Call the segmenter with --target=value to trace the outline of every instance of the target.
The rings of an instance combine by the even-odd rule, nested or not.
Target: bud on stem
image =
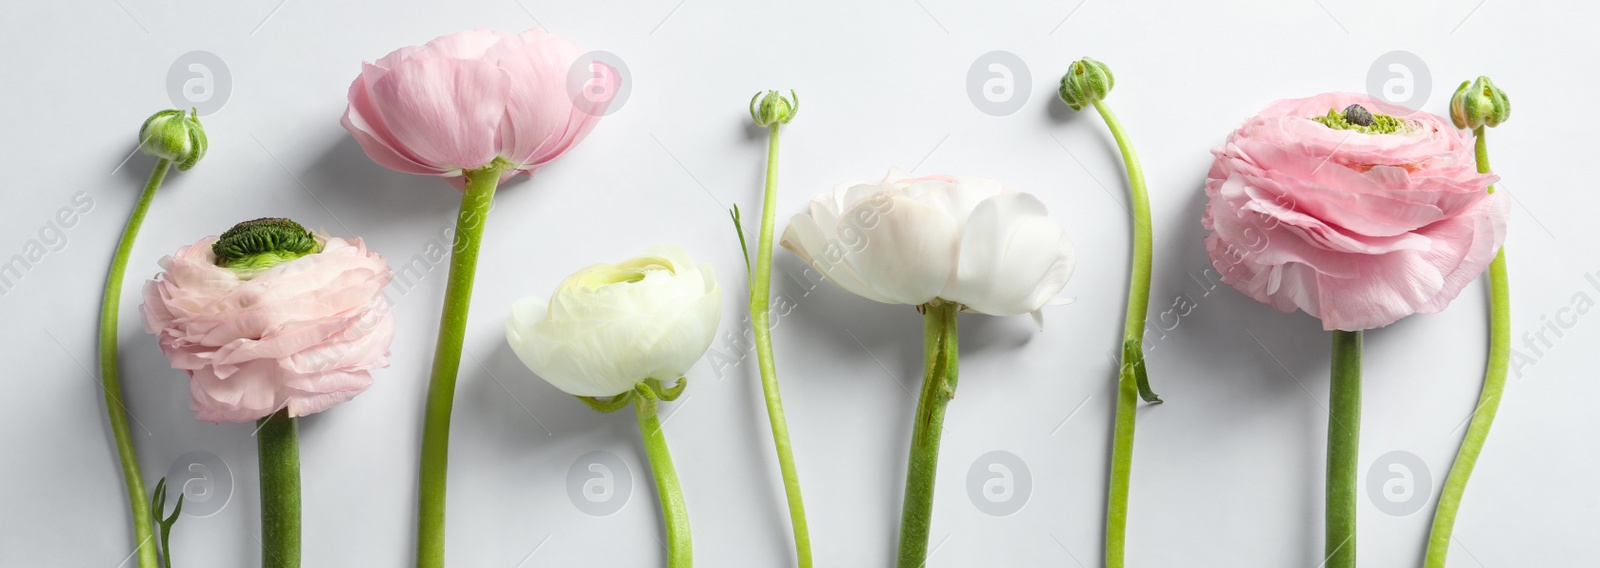
[[[1105,64],[1091,58],[1085,57],[1071,64],[1067,73],[1062,77],[1058,93],[1062,101],[1075,111],[1091,105],[1096,101],[1101,100],[1110,92],[1114,85],[1114,76]]]
[[[156,113],[146,120],[141,127],[139,136],[141,150],[155,157],[170,160],[176,164],[178,170],[185,171],[191,168],[205,155],[207,148],[207,139],[197,116],[197,111],[192,109],[187,116],[182,110],[165,110]]]
[[[1474,130],[1481,127],[1494,127],[1509,118],[1510,104],[1506,94],[1492,83],[1488,77],[1481,76],[1475,80],[1463,82],[1452,96],[1450,110],[1451,120],[1457,128]]]
[[[791,89],[792,101],[782,96],[778,91],[768,90],[763,98],[761,92],[752,97],[750,104],[750,113],[757,125],[765,127],[775,124],[786,124],[792,120],[798,109],[798,95]],[[757,99],[761,99],[758,105]]]

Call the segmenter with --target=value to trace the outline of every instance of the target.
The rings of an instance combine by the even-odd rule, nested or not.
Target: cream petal
[[[680,376],[702,356],[713,340],[721,314],[720,292],[709,264],[696,265],[680,247],[667,246],[650,248],[643,254],[618,264],[601,264],[588,267],[563,280],[549,305],[534,298],[517,302],[506,325],[507,342],[531,371],[560,390],[579,396],[611,396],[626,392],[645,379],[671,380]]]

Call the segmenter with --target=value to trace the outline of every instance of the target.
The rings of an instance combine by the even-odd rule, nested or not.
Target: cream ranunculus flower
[[[1042,317],[1039,311],[1063,289],[1074,268],[1074,250],[1064,230],[1048,218],[1045,205],[1032,195],[1005,188],[998,181],[976,177],[936,176],[912,177],[896,168],[881,183],[844,183],[811,202],[810,213],[794,216],[780,243],[835,283],[859,296],[885,303],[921,305],[936,299],[957,303],[969,311],[1000,316],[1032,313],[1037,322]]]
[[[637,383],[653,378],[668,383],[682,376],[707,351],[715,335],[721,315],[720,290],[709,263],[696,264],[680,246],[660,245],[646,250],[644,254],[616,264],[596,264],[565,278],[548,303],[540,298],[525,298],[514,303],[511,317],[506,324],[506,338],[517,355],[532,371],[564,392],[583,397],[606,397],[632,391]]]

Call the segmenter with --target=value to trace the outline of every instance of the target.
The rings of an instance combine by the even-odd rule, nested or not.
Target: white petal
[[[994,315],[1014,315],[1036,311],[1063,289],[1074,268],[1073,249],[1063,230],[1048,219],[1045,206],[1031,194],[1012,193],[995,196],[979,204],[966,224],[960,246],[960,259],[955,286],[946,298],[963,304],[974,311]]]
[[[915,182],[905,188],[905,195],[917,201],[932,206],[943,211],[953,219],[957,220],[958,228],[962,227],[978,204],[1005,191],[997,181],[980,178],[951,178],[951,180],[939,179],[927,179]]]
[[[837,285],[857,295],[879,302],[892,303],[889,299],[879,294],[863,280],[844,258],[846,250],[836,239],[831,244],[825,230],[811,216],[795,215],[785,229],[780,244]]]
[[[894,303],[918,305],[938,297],[953,278],[960,237],[956,220],[937,208],[904,197],[895,197],[887,205],[887,209],[875,213],[876,223],[858,224],[853,220],[864,218],[858,213],[865,208],[883,208],[878,202],[864,202],[849,210],[840,222],[840,239],[850,249],[844,258],[877,293]]]

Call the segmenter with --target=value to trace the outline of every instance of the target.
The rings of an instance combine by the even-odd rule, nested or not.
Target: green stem
[[[159,566],[150,507],[146,500],[145,489],[132,441],[118,374],[118,323],[121,293],[129,255],[153,199],[171,165],[171,160],[159,159],[126,225],[113,258],[104,291],[100,316],[99,345],[100,376],[109,420],[117,447],[121,467],[130,504],[139,568],[155,568]]]
[[[958,346],[957,323],[958,304],[936,300],[923,306],[925,329],[925,375],[916,413],[906,478],[897,568],[922,568],[926,561],[932,515],[935,482],[940,442],[947,405],[953,397],[958,379]]]
[[[1096,99],[1093,103],[1117,142],[1128,175],[1133,221],[1133,246],[1126,318],[1124,324],[1123,356],[1119,371],[1111,469],[1106,520],[1106,564],[1108,568],[1121,568],[1125,561],[1127,519],[1138,395],[1148,402],[1162,402],[1149,386],[1142,349],[1142,342],[1146,324],[1152,268],[1153,237],[1147,188],[1138,158],[1121,124],[1103,101]]]
[[[419,481],[417,564],[418,568],[440,568],[444,566],[444,548],[449,430],[455,387],[464,345],[464,338],[479,251],[486,219],[499,181],[501,165],[497,164],[466,173],[466,186],[456,224],[454,245],[426,403]]]
[[[262,526],[262,568],[298,568],[301,564],[301,537],[300,470],[296,419],[291,417],[286,409],[258,421],[256,436],[258,445]]]
[[[1425,568],[1444,568],[1456,516],[1467,484],[1493,424],[1504,390],[1511,348],[1510,299],[1505,252],[1503,246],[1489,266],[1490,304],[1490,345],[1484,380],[1477,408],[1472,417],[1454,463],[1443,486],[1434,517],[1425,562]],[[1490,170],[1484,127],[1475,129],[1477,170],[1487,174]],[[1490,185],[1489,194],[1495,190]]]
[[[790,514],[799,568],[810,568],[812,564],[808,526],[779,387],[777,381],[771,335],[769,305],[776,198],[779,148],[779,123],[773,123],[770,128],[764,200],[758,244],[757,262],[752,275],[750,307],[763,391]]]
[[[1325,568],[1353,568],[1356,564],[1356,547],[1360,417],[1361,411],[1361,365],[1362,331],[1335,331],[1333,335],[1328,434],[1325,509]]]
[[[635,397],[635,407],[640,430],[658,493],[666,531],[669,568],[690,568],[693,563],[689,520],[683,495],[665,437],[656,412],[656,395],[647,388],[636,391],[639,396]]]
[[[1118,381],[1113,436],[1113,441],[1106,521],[1106,568],[1123,568],[1125,560],[1127,520],[1138,392],[1133,371],[1134,364],[1128,361],[1128,351],[1125,347]]]
[[[1130,200],[1134,224],[1132,260],[1127,309],[1124,325],[1125,341],[1141,341],[1145,328],[1151,277],[1153,237],[1150,219],[1151,215],[1148,194],[1142,168],[1124,129],[1104,101],[1095,100],[1093,104],[1100,113],[1117,143],[1127,172],[1130,190]]]

